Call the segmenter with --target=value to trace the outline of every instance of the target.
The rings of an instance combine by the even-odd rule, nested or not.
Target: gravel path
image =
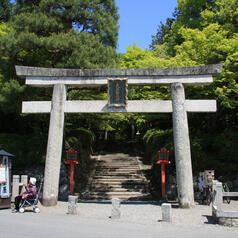
[[[176,203],[172,209],[172,224],[161,222],[162,217],[161,212],[161,206],[154,204],[122,204],[120,209],[121,211],[121,218],[113,220],[116,222],[126,223],[130,223],[147,225],[153,225],[170,226],[198,228],[219,229],[232,229],[236,230],[238,235],[238,228],[234,227],[225,227],[215,224],[211,217],[212,211],[211,206],[199,205],[195,205],[195,207],[191,209],[183,209],[177,208]],[[78,215],[75,216],[75,220],[78,217],[88,219],[96,219],[105,221],[110,220],[111,211],[112,205],[109,203],[78,203]],[[58,205],[54,207],[44,207],[40,206],[41,210],[41,213],[50,213],[56,215],[65,215],[67,212],[67,202],[58,202]],[[238,201],[233,201],[228,205],[224,203],[224,209],[238,211]]]

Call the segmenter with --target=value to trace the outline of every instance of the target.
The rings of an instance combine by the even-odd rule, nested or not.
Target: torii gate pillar
[[[171,85],[172,106],[173,110],[172,114],[173,120],[173,130],[175,151],[176,169],[177,188],[180,207],[187,208],[191,208],[194,204],[193,179],[192,172],[191,157],[190,146],[189,133],[187,117],[187,112],[185,106],[185,97],[184,88],[181,83],[175,83]]]
[[[43,193],[43,206],[53,206],[57,204],[58,198],[59,174],[61,162],[62,146],[63,139],[64,117],[64,112],[66,97],[66,86],[63,84],[55,84],[53,90],[53,94],[51,107],[50,118],[50,122],[48,136],[47,152],[46,154],[45,171]]]

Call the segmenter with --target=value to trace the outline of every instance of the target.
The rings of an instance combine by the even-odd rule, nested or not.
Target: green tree
[[[11,95],[11,85],[16,88],[18,81],[19,87],[25,82],[19,78],[14,84],[8,82],[16,79],[14,65],[21,65],[51,67],[80,68],[98,68],[117,67],[117,61],[116,48],[118,33],[118,15],[114,0],[94,1],[85,0],[77,1],[73,0],[67,1],[38,0],[30,1],[24,0],[14,1],[11,17],[7,23],[0,26],[0,51],[1,55],[0,72],[3,76],[5,85],[3,85]],[[45,91],[44,96],[49,95],[49,91]],[[9,101],[6,97],[5,102]]]
[[[238,85],[238,53],[237,16],[238,2],[231,0],[203,1],[181,0],[178,4],[175,20],[169,25],[158,28],[158,41],[152,38],[153,50],[143,50],[136,46],[128,47],[127,51],[122,58],[122,67],[128,68],[133,67],[151,68],[152,67],[177,67],[203,65],[221,63],[223,64],[223,72],[214,78],[214,83],[207,86],[185,87],[186,94],[186,98],[193,99],[217,99],[217,113],[209,114],[188,113],[189,122],[192,154],[194,168],[199,170],[208,169],[216,169],[217,174],[227,173],[231,170],[237,169],[234,165],[235,149],[237,152],[237,143],[235,139],[237,137]],[[156,131],[161,131],[161,133],[153,133],[147,132],[146,135],[150,135],[151,139],[146,148],[156,148],[157,144],[156,139],[163,139],[162,134],[171,128],[171,123],[162,123],[151,123],[151,118],[146,116],[144,124],[151,124]],[[149,89],[150,98],[165,99],[169,99],[169,90],[162,91],[162,86],[156,90]],[[133,97],[147,95],[148,88],[144,87],[139,89],[135,88]],[[224,143],[224,147],[220,148],[221,141],[226,137],[230,140]],[[222,161],[224,154],[228,155],[226,167]],[[153,156],[153,151],[146,151],[146,155],[150,157]],[[162,120],[159,115],[157,120]]]
[[[162,23],[164,22],[160,22],[160,25],[158,26],[156,35],[152,35],[152,43],[150,47],[152,49],[154,49],[154,46],[163,44],[164,43],[164,39],[167,34],[168,34],[171,29],[172,24],[175,20],[175,18],[167,18],[165,24]]]
[[[118,18],[117,11],[114,1],[74,1],[76,0],[64,1],[39,0],[37,1],[16,1],[13,15],[8,23],[14,30],[0,39],[1,46],[0,51],[3,55],[9,55],[13,59],[15,64],[38,66],[57,67],[69,67],[88,68],[111,67],[116,65],[116,54],[115,50],[117,42],[118,32],[118,27],[117,22]]]
[[[173,14],[173,18],[167,18],[165,25],[161,22],[158,28],[156,35],[152,37],[152,49],[154,49],[155,45],[160,45],[166,43],[167,55],[171,56],[175,56],[176,52],[174,46],[182,44],[184,40],[181,34],[180,28],[183,27],[184,28],[197,29],[201,30],[209,24],[214,23],[218,23],[223,29],[228,31],[230,35],[237,32],[238,26],[238,19],[237,15],[238,3],[236,0],[178,0],[178,4]]]
[[[2,6],[3,4],[6,10],[9,5],[11,11],[0,11],[1,17],[7,14],[0,26],[0,109],[1,115],[0,128],[0,133],[9,133],[13,131],[17,134],[23,133],[27,134],[31,137],[40,133],[45,138],[47,132],[49,116],[24,115],[20,114],[22,100],[47,100],[51,99],[52,90],[41,88],[36,89],[25,86],[24,80],[16,77],[14,65],[20,65],[44,67],[75,68],[105,68],[118,67],[118,58],[116,50],[118,35],[118,17],[117,8],[114,0],[61,0],[57,1],[51,0],[17,0],[15,1],[1,1]],[[89,98],[94,94],[84,89],[77,90],[73,88],[69,88],[68,98]],[[83,125],[86,116],[77,116],[77,124]],[[105,90],[99,91],[95,89],[98,94],[94,97],[100,98],[104,98]],[[6,7],[3,3],[9,4]],[[74,126],[73,130],[79,126]]]
[[[179,11],[179,14],[177,14],[177,22],[182,26],[190,28],[200,28],[201,24],[201,14],[204,10],[209,9],[213,9],[215,4],[216,0],[178,0],[178,5],[177,7]]]
[[[9,20],[11,13],[12,5],[10,0],[1,0],[0,5],[0,23],[5,22],[7,22]]]
[[[216,0],[215,3],[214,11],[215,15],[215,18],[219,24],[223,26],[223,28],[227,30],[231,33],[238,32],[238,2],[235,0]]]

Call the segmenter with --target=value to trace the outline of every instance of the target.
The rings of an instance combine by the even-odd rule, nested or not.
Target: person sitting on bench
[[[22,185],[24,186],[26,191],[21,194],[20,195],[15,197],[15,210],[13,211],[19,211],[19,206],[22,201],[27,198],[33,198],[35,197],[37,193],[36,184],[36,178],[32,177],[29,179],[29,183],[26,187],[26,185]]]

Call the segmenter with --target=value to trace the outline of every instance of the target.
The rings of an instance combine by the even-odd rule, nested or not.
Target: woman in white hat
[[[35,187],[36,183],[36,178],[32,177],[29,179],[29,183],[26,187],[26,185],[22,185],[24,186],[26,191],[19,195],[20,196],[15,197],[15,210],[13,211],[17,211],[19,210],[19,206],[22,201],[23,200],[27,198],[36,196],[37,192],[36,185]]]

